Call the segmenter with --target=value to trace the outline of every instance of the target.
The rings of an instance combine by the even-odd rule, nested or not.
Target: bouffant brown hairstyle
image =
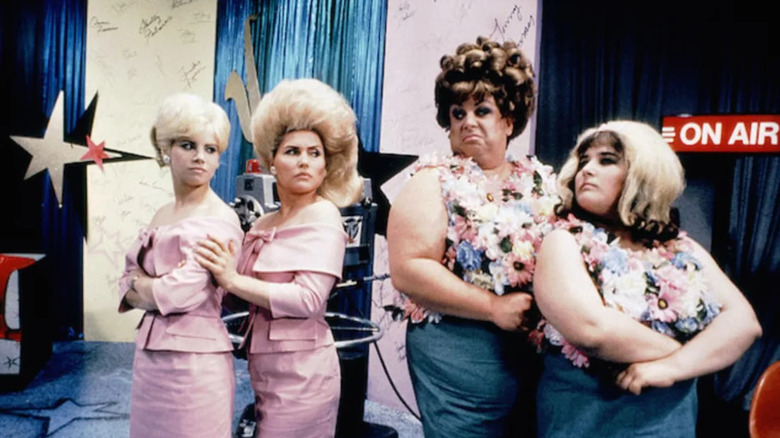
[[[281,141],[285,134],[296,131],[313,131],[319,136],[324,148],[326,164],[326,176],[317,193],[340,207],[350,205],[360,200],[362,193],[362,181],[357,173],[358,139],[356,131],[356,117],[351,107],[344,97],[328,85],[318,80],[308,79],[282,80],[268,93],[263,96],[254,112],[251,123],[254,148],[264,167],[269,169]]]
[[[444,55],[440,61],[441,71],[435,81],[435,100],[437,108],[437,123],[445,129],[450,129],[450,105],[461,104],[470,97],[480,100],[492,95],[502,116],[512,118],[515,127],[507,140],[513,139],[523,132],[535,108],[536,89],[533,68],[530,61],[514,42],[508,41],[501,44],[484,37],[478,37],[475,43],[464,43],[457,48],[455,55]]]
[[[677,155],[656,129],[644,123],[632,121],[612,121],[584,131],[579,137],[576,144],[560,171],[558,178],[558,186],[561,203],[557,210],[559,214],[578,211],[574,189],[575,176],[581,168],[579,159],[590,146],[605,145],[612,147],[623,156],[627,163],[627,175],[617,207],[622,224],[630,228],[635,237],[642,239],[665,240],[676,237],[679,231],[672,214],[672,204],[684,190],[685,184],[683,168]]]
[[[150,138],[156,153],[156,161],[161,167],[165,165],[162,156],[167,153],[174,141],[190,137],[199,134],[213,134],[217,142],[216,146],[221,154],[228,148],[230,131],[230,123],[226,113],[220,106],[198,95],[187,93],[177,93],[165,98],[161,104],[150,132]]]

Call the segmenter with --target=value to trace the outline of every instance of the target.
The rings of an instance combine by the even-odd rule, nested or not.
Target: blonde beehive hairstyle
[[[185,93],[177,93],[164,99],[159,108],[150,133],[150,138],[156,153],[156,161],[161,167],[165,165],[162,159],[163,151],[170,148],[176,139],[189,138],[198,133],[214,134],[217,141],[217,148],[221,154],[228,148],[230,131],[230,123],[226,113],[220,106],[195,94]]]
[[[251,123],[254,148],[264,167],[268,169],[284,135],[290,132],[308,130],[315,132],[321,139],[325,153],[326,167],[326,175],[318,193],[341,208],[359,201],[362,193],[362,182],[357,172],[358,137],[356,131],[356,118],[353,110],[344,97],[328,85],[316,79],[281,80],[282,81],[263,97],[254,112]]]
[[[558,176],[558,187],[561,200],[558,210],[560,215],[578,211],[574,191],[574,178],[579,169],[580,156],[592,145],[610,145],[622,154],[627,163],[627,174],[623,190],[618,202],[618,213],[622,224],[630,228],[636,238],[666,240],[677,236],[678,229],[671,216],[671,205],[677,199],[684,189],[685,185],[683,168],[678,157],[658,131],[646,124],[632,121],[612,121],[587,130],[580,135],[566,162],[562,167]]]
[[[448,131],[450,127],[450,105],[461,104],[470,97],[480,100],[488,96],[493,96],[501,115],[513,119],[514,127],[507,140],[513,139],[523,132],[535,109],[536,87],[534,81],[534,72],[530,61],[514,42],[508,41],[502,44],[484,37],[478,37],[475,43],[462,43],[453,55],[446,55],[441,58],[440,63],[441,70],[435,81],[435,100],[437,108],[437,123]]]

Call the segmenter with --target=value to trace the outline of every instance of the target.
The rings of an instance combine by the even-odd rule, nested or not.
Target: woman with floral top
[[[638,122],[615,121],[584,131],[560,172],[558,184],[562,203],[558,212],[563,218],[545,238],[539,251],[534,279],[536,299],[544,318],[531,337],[544,352],[544,368],[537,391],[539,437],[603,436],[608,437],[694,437],[697,417],[696,377],[722,369],[736,361],[761,333],[753,308],[705,250],[679,229],[670,218],[670,205],[684,189],[683,169],[675,153],[653,127]]]
[[[404,316],[409,319],[406,346],[413,386],[426,437],[494,437],[532,435],[533,412],[517,408],[522,401],[520,384],[529,381],[522,375],[521,338],[531,321],[533,299],[530,292],[535,253],[557,203],[551,169],[532,158],[507,158],[507,142],[522,133],[535,107],[535,88],[531,64],[513,42],[500,44],[480,37],[476,43],[461,44],[454,55],[443,57],[435,88],[438,122],[448,133],[453,156],[425,158],[393,203],[388,222],[389,265],[393,284],[402,293]]]

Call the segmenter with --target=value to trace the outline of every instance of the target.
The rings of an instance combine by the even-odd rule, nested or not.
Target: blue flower
[[[479,268],[481,264],[483,256],[483,251],[478,251],[467,241],[461,241],[457,248],[456,261],[466,270],[475,270]]]
[[[674,324],[676,329],[681,332],[687,334],[692,334],[696,332],[701,329],[700,325],[696,318],[692,317],[685,317],[687,318],[678,319]]]
[[[664,334],[668,336],[674,337],[674,333],[667,323],[659,320],[653,320],[651,324],[651,328],[656,331],[660,333]]]
[[[701,270],[701,266],[698,260],[693,257],[690,253],[686,252],[679,252],[674,255],[671,262],[674,266],[680,269],[684,269],[689,264],[693,265],[697,270]]]
[[[702,324],[706,325],[710,323],[720,312],[720,307],[716,304],[708,300],[703,300],[699,302],[699,307],[697,308]]]
[[[604,268],[616,274],[621,275],[628,272],[628,258],[626,252],[616,248],[610,248],[608,252],[604,256],[602,260],[602,264]]]
[[[533,210],[528,202],[518,202],[512,206],[512,210],[517,214],[525,213],[531,215],[533,214]]]

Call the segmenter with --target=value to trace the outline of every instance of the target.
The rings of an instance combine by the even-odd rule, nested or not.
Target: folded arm
[[[713,294],[716,301],[722,305],[721,312],[707,327],[673,354],[657,360],[633,364],[618,377],[618,384],[626,390],[639,394],[644,387],[653,386],[662,387],[720,370],[735,362],[761,334],[761,327],[752,308],[743,295],[720,268],[708,252],[694,242],[694,256],[702,265],[702,272],[709,290]]]
[[[541,312],[547,321],[555,327],[567,340],[588,355],[614,362],[623,363],[652,360],[668,356],[680,348],[680,343],[655,331],[617,310],[605,306],[588,272],[576,241],[568,231],[556,230],[546,236],[538,254],[534,280],[534,294]]]

